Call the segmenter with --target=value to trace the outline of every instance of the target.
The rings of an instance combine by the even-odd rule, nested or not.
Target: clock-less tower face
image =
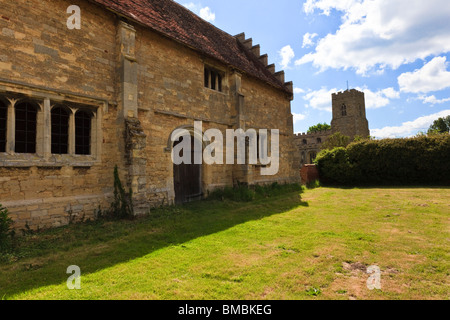
[[[367,118],[366,120],[365,100],[364,93],[353,89],[342,92],[332,94],[332,106],[333,118],[331,124],[333,132],[339,132],[353,139],[355,136],[368,137],[370,134]]]

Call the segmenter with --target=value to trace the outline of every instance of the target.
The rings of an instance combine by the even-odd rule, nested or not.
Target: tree
[[[309,127],[307,133],[317,132],[324,131],[331,129],[331,126],[329,124],[325,123],[319,123],[319,124]]]
[[[437,134],[444,133],[449,133],[450,131],[450,115],[448,116],[443,118],[439,118],[433,122],[433,124],[429,127],[428,132],[428,134],[434,134],[439,133]]]
[[[322,148],[324,150],[328,150],[333,149],[339,147],[346,147],[350,142],[350,137],[344,135],[339,132],[336,132],[327,138],[327,140],[323,143]]]

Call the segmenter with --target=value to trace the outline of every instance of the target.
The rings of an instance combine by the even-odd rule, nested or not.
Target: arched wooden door
[[[202,171],[202,164],[194,164],[194,139],[191,135],[191,164],[185,164],[183,163],[179,165],[174,164],[173,167],[174,184],[175,194],[175,203],[180,204],[196,200],[201,199],[202,195],[201,175]],[[178,141],[174,142],[174,146],[182,142],[188,136],[182,136]],[[182,154],[179,156],[183,156]]]

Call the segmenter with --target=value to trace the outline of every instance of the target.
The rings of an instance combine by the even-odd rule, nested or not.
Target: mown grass
[[[291,190],[256,196],[252,202],[235,202],[222,195],[213,200],[194,203],[183,206],[154,210],[149,217],[132,221],[99,221],[70,226],[25,237],[10,260],[0,265],[0,296],[6,299],[449,299],[449,236],[450,202],[448,188],[383,188],[345,189],[320,187],[303,192]],[[382,289],[370,291],[366,286],[367,275],[361,267],[375,265],[380,266]],[[66,268],[71,265],[79,265],[82,274],[81,290],[68,290]]]

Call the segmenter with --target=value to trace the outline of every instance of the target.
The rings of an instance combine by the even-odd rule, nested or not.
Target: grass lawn
[[[0,298],[9,299],[351,299],[450,299],[449,254],[450,190],[446,188],[380,188],[346,189],[322,187],[301,192],[292,192],[250,202],[238,202],[214,200],[195,203],[180,207],[152,210],[152,216],[133,221],[112,222],[100,221],[71,226],[27,236],[21,241],[16,253],[0,264]],[[369,276],[364,268],[376,264],[381,270],[381,290],[369,290],[365,284]],[[75,264],[81,268],[81,290],[68,290],[66,268]]]

